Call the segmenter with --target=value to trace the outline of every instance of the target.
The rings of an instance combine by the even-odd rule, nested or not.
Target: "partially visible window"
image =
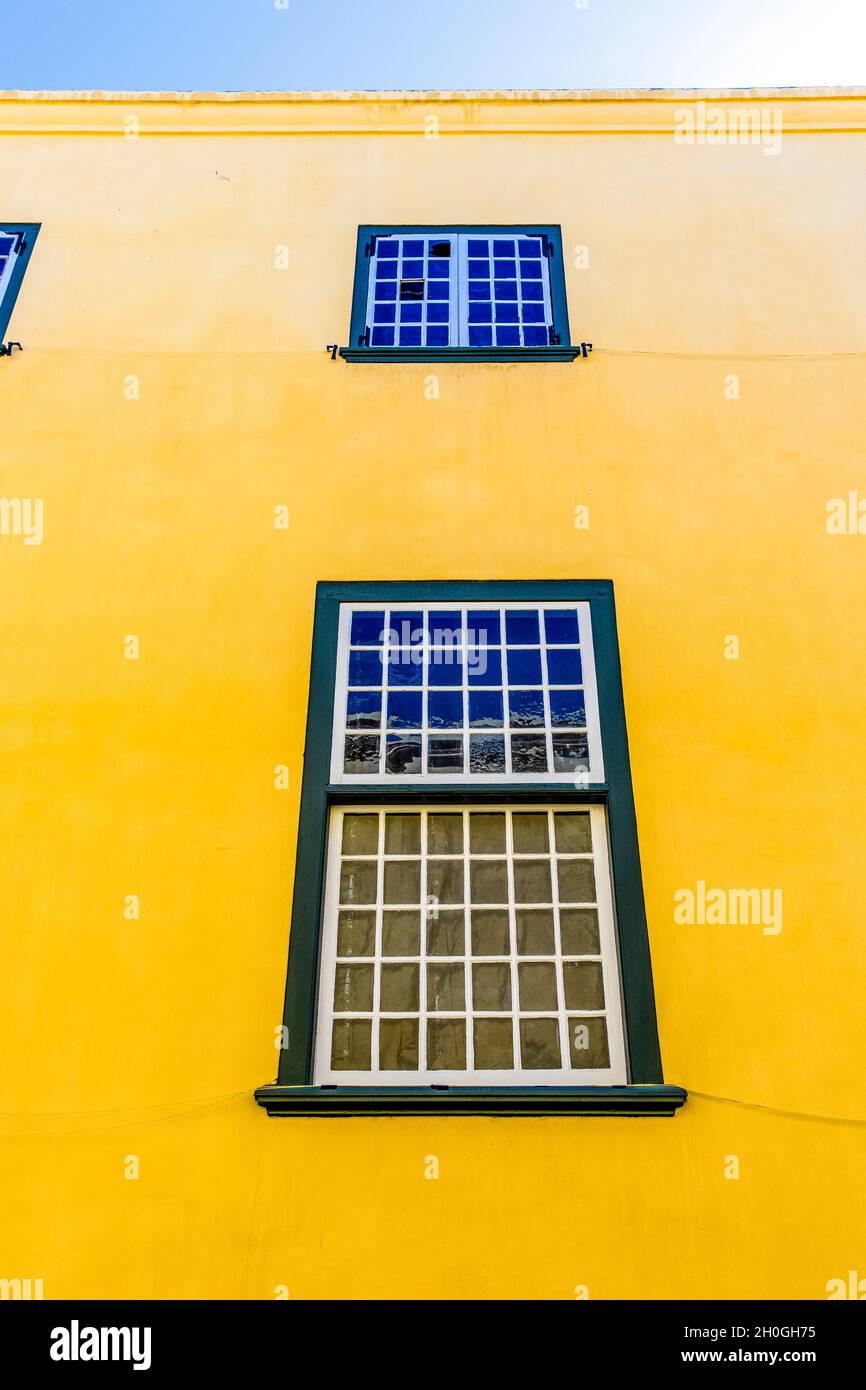
[[[38,224],[20,224],[4,222],[0,224],[0,342],[4,337],[34,243],[39,230]]]
[[[10,232],[0,229],[0,303],[3,298],[15,264],[23,237],[21,233]]]

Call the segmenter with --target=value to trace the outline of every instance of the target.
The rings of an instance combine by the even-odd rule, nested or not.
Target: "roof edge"
[[[20,90],[0,90],[0,103],[89,103],[252,104],[379,103],[410,102],[438,103],[495,102],[515,103],[560,102],[564,103],[665,102],[705,99],[711,101],[821,100],[866,98],[866,86],[828,86],[790,87],[599,89],[524,89],[320,91],[196,91]]]

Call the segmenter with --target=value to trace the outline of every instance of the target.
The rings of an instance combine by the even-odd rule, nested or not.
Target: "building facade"
[[[54,1298],[821,1298],[866,1293],[861,1177],[866,1141],[861,1035],[864,912],[858,874],[866,779],[859,710],[866,671],[858,603],[866,587],[866,285],[862,274],[866,93],[827,90],[723,93],[15,94],[0,97],[0,406],[5,424],[0,511],[4,635],[4,938],[0,1278]]]

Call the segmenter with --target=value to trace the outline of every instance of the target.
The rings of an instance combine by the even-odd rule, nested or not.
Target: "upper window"
[[[480,357],[490,359],[574,358],[581,350],[570,347],[559,228],[534,226],[440,227],[361,227],[359,235],[350,345],[341,352],[348,360],[428,359]]]
[[[321,584],[317,600],[298,850],[279,1082],[256,1093],[271,1113],[312,1114],[470,1109],[492,1113],[552,1113],[564,1109],[671,1114],[686,1096],[662,1081],[644,916],[611,587],[601,582]]]
[[[29,257],[39,229],[38,225],[3,222],[0,226],[0,341],[4,337]]]

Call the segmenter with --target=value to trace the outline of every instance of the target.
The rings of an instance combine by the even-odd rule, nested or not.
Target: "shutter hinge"
[[[542,244],[543,254],[548,258],[552,258],[554,253],[552,243],[547,234],[542,234]]]
[[[21,253],[27,248],[27,244],[24,232],[18,232],[15,248],[16,255]]]
[[[370,346],[370,331],[369,327],[365,327],[364,332],[359,336],[358,341],[359,346]]]
[[[23,350],[20,342],[16,341],[10,341],[4,344],[0,341],[0,356],[12,356],[14,350],[16,347],[19,351]]]
[[[375,233],[366,244],[365,249],[365,255],[370,258],[375,252],[377,238]]]
[[[552,325],[550,325],[548,331],[550,345],[561,345],[561,338]]]

